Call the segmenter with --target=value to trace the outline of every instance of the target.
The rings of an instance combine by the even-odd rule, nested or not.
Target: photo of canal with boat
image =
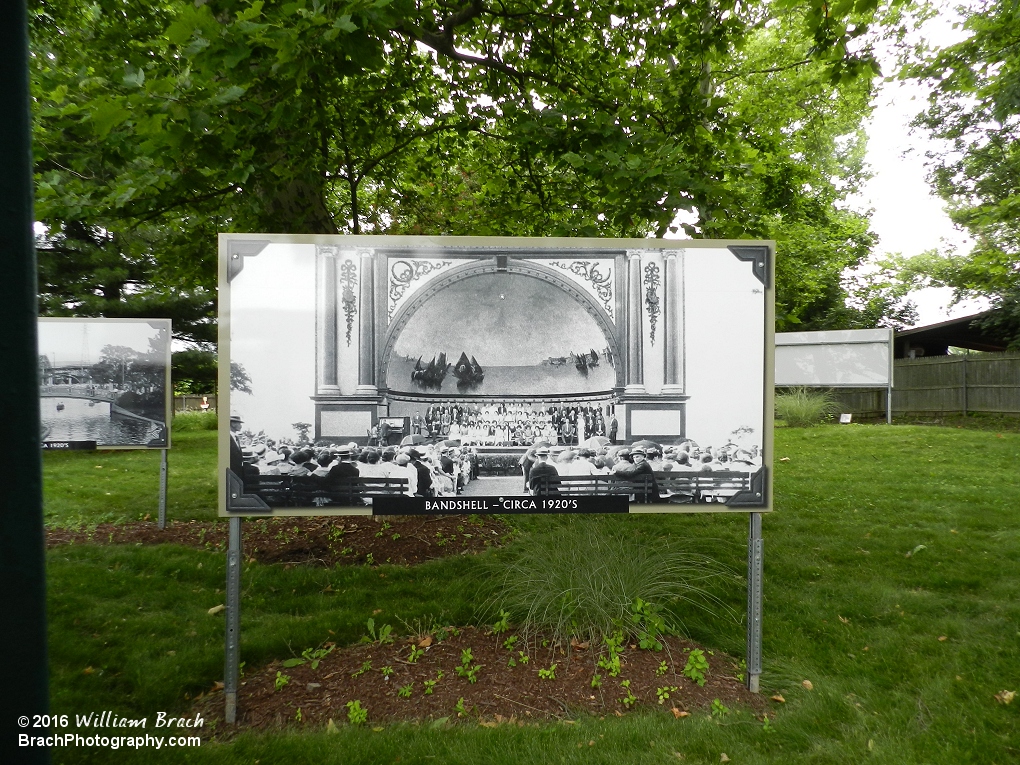
[[[96,319],[39,319],[39,361],[41,440],[45,442],[95,442],[98,448],[168,448],[168,432],[170,349],[170,320]]]

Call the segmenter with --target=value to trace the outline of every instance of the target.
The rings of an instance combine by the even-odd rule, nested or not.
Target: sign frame
[[[832,388],[884,388],[886,392],[886,424],[892,424],[892,409],[891,402],[894,383],[894,345],[895,331],[890,328],[871,329],[776,333],[775,338],[776,346],[775,365],[780,364],[782,355],[778,348],[850,348],[854,346],[872,346],[881,347],[887,354],[885,368],[886,378],[882,380],[831,381],[805,380],[798,382],[788,382],[776,383],[782,387],[809,387]]]
[[[66,325],[81,324],[115,325],[146,324],[155,329],[165,329],[167,336],[165,355],[163,418],[165,442],[157,444],[108,444],[97,441],[95,448],[101,450],[140,450],[149,451],[160,450],[165,451],[171,448],[173,407],[172,370],[172,320],[160,318],[120,318],[98,317],[38,317],[39,324],[62,324]],[[45,349],[39,347],[39,355],[44,355]],[[57,439],[65,443],[67,439]]]
[[[220,354],[219,387],[223,411],[233,413],[230,371],[232,356],[232,281],[244,270],[246,261],[272,245],[309,245],[319,248],[347,248],[352,251],[383,250],[418,253],[422,257],[449,257],[444,252],[508,254],[511,261],[573,253],[575,257],[611,251],[616,259],[615,307],[618,317],[634,311],[635,303],[643,314],[648,281],[627,284],[624,273],[634,273],[630,252],[655,253],[661,259],[676,251],[728,250],[726,257],[740,262],[760,282],[761,302],[761,467],[750,475],[751,481],[729,504],[630,504],[630,513],[768,512],[772,510],[774,358],[774,296],[775,242],[765,240],[692,240],[488,237],[443,237],[245,234],[219,234],[219,350]],[[371,515],[372,507],[267,507],[258,495],[246,494],[244,482],[230,470],[231,440],[229,418],[219,420],[219,517],[323,516],[328,515]],[[663,396],[645,394],[642,386],[624,385],[613,389],[627,404],[620,421],[629,443],[634,435],[628,431],[634,415],[645,412],[640,422],[651,421]],[[378,400],[370,398],[376,387],[359,385],[358,390],[367,389],[362,415],[374,424]],[[377,286],[359,297],[385,300],[386,288]],[[360,324],[348,322],[347,332],[364,332]],[[407,319],[405,304],[391,319]],[[497,269],[506,267],[508,257],[496,258]],[[371,350],[373,362],[388,348]],[[315,427],[318,434],[321,424],[317,413]],[[686,309],[681,293],[679,312]],[[381,316],[378,305],[372,311]]]

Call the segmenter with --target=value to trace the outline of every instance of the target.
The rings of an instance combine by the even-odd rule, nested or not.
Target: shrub
[[[795,388],[783,392],[777,393],[775,399],[775,409],[776,417],[792,427],[810,427],[830,418],[836,413],[838,408],[831,392],[815,390],[804,388]]]
[[[706,588],[715,580],[736,578],[725,566],[706,556],[679,550],[669,544],[626,533],[610,519],[567,517],[562,526],[551,531],[521,538],[511,547],[488,560],[489,589],[484,591],[480,616],[488,620],[505,610],[527,638],[539,634],[562,642],[574,636],[597,644],[621,630],[636,639],[653,631],[672,631],[679,628],[684,611],[694,607],[708,610],[725,605]]]
[[[175,413],[172,426],[174,431],[187,431],[216,430],[218,422],[216,411],[199,411],[192,410]]]

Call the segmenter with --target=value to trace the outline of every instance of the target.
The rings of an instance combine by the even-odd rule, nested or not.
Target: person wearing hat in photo
[[[336,449],[335,456],[338,461],[330,467],[326,475],[327,482],[332,483],[357,478],[360,474],[358,469],[353,460],[353,453],[349,446],[341,446]]]
[[[612,413],[608,425],[608,436],[610,439],[611,444],[615,445],[617,442],[617,436],[619,427],[619,423],[616,417],[615,413]]]
[[[243,421],[239,414],[235,412],[230,415],[229,425],[230,431],[230,469],[238,478],[243,478],[244,472],[244,459],[242,450],[239,441],[240,433],[243,428]]]
[[[647,491],[635,492],[634,501],[640,503],[658,503],[660,499],[657,485],[652,467],[647,458],[646,450],[641,447],[636,447],[630,450],[630,463],[621,462],[621,466],[615,472],[622,477],[634,481],[639,481],[648,478]]]
[[[559,494],[560,476],[554,465],[549,461],[550,449],[546,446],[536,447],[534,455],[535,461],[530,470],[528,487],[532,495],[545,494]]]
[[[417,472],[417,482],[416,495],[424,497],[429,497],[434,496],[431,472],[429,468],[422,459],[422,455],[416,449],[410,449],[407,453],[410,459],[410,464]]]
[[[401,478],[407,480],[407,487],[404,493],[408,496],[414,496],[417,492],[418,472],[415,466],[411,464],[411,459],[409,455],[405,453],[400,453],[395,456],[390,473],[390,478]]]
[[[348,445],[335,448],[329,458],[335,457],[336,461],[329,469],[325,477],[320,479],[321,487],[333,495],[326,501],[339,501],[340,505],[348,501],[352,505],[358,505],[363,504],[360,497],[360,488],[357,483],[360,473],[354,459],[354,454]]]

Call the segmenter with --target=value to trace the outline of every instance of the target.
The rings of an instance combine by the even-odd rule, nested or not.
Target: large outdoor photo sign
[[[221,516],[543,512],[759,512],[771,510],[774,248],[771,242],[711,240],[456,238],[226,234],[220,236],[220,386],[223,416],[220,427]]]
[[[165,319],[39,318],[38,323],[38,348],[40,392],[41,438],[44,449],[102,448],[107,449],[166,449],[170,446],[171,380],[171,320]]]

